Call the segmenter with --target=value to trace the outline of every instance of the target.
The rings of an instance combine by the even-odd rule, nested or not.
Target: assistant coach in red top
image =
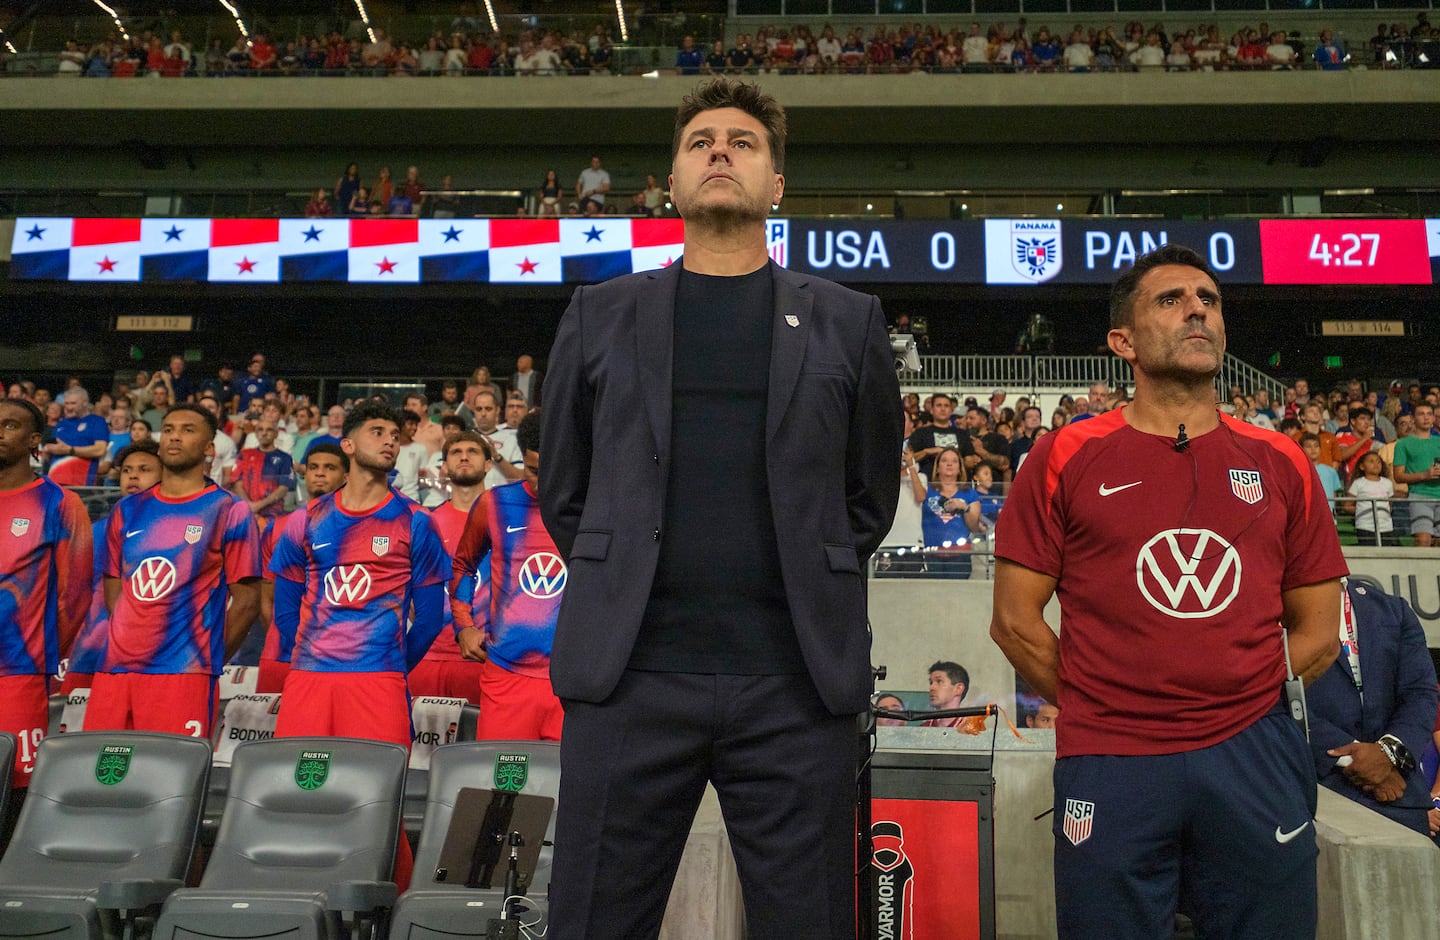
[[[1216,276],[1199,254],[1172,244],[1144,256],[1113,287],[1108,345],[1135,370],[1133,404],[1042,437],[1030,453],[998,521],[992,636],[1026,681],[1059,709],[1055,777],[1055,878],[1060,937],[1149,938],[1171,935],[1177,909],[1191,916],[1200,936],[1311,938],[1316,930],[1315,779],[1302,729],[1285,708],[1284,631],[1294,672],[1308,682],[1324,672],[1337,655],[1341,576],[1347,572],[1324,493],[1311,466],[1293,441],[1218,413],[1214,385],[1225,351],[1225,324]],[[1058,638],[1042,615],[1051,596],[1060,599],[1061,629]]]

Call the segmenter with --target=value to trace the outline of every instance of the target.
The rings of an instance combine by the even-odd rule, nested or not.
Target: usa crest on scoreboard
[[[1264,498],[1263,486],[1260,472],[1255,470],[1230,468],[1228,472],[1232,494],[1247,504],[1254,505]]]
[[[1093,802],[1067,798],[1062,826],[1063,833],[1072,844],[1077,846],[1091,836],[1095,806]]]

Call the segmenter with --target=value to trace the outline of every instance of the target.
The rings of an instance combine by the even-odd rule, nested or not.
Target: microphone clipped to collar
[[[1183,453],[1188,449],[1190,442],[1185,430],[1185,426],[1183,423],[1178,425],[1178,433],[1173,445],[1176,452]]]

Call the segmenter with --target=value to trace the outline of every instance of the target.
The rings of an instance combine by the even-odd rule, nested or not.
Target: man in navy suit
[[[1373,584],[1351,581],[1347,586],[1340,630],[1342,651],[1331,667],[1307,689],[1310,738],[1319,783],[1426,835],[1434,836],[1428,817],[1431,803],[1428,787],[1416,764],[1434,729],[1440,702],[1435,669],[1417,616],[1404,600],[1388,595]]]
[[[879,300],[775,266],[767,256],[766,218],[783,195],[784,111],[754,86],[719,77],[683,100],[677,115],[669,189],[686,224],[684,257],[666,269],[578,289],[557,333],[545,386],[541,512],[569,571],[550,664],[553,687],[566,708],[550,911],[552,938],[575,940],[656,937],[691,822],[708,781],[716,788],[735,852],[751,938],[854,938],[856,715],[866,708],[871,686],[864,571],[890,526],[895,506],[893,465],[903,443],[898,384]]]

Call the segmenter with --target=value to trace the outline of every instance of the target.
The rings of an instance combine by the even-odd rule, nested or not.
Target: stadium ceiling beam
[[[29,7],[22,11],[15,20],[7,24],[0,24],[0,42],[11,54],[15,54],[19,51],[12,45],[10,37],[16,34],[46,6],[49,0],[34,0]]]

